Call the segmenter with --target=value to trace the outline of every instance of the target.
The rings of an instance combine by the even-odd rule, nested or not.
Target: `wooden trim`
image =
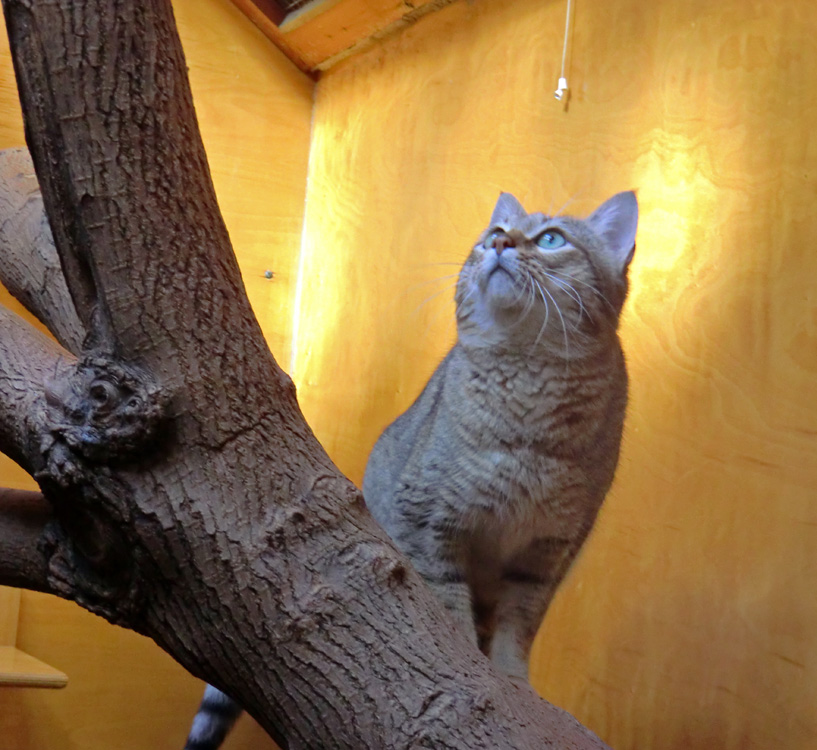
[[[67,684],[68,678],[63,672],[57,670],[16,648],[21,590],[9,587],[0,587],[0,687],[36,687],[61,688]]]
[[[283,19],[279,24],[281,32],[285,34],[289,33],[343,1],[344,0],[314,0],[291,12],[287,13]]]
[[[241,10],[260,30],[266,36],[303,72],[315,78],[314,67],[309,64],[295,47],[289,43],[274,21],[252,0],[232,0],[233,4]]]
[[[456,0],[429,0],[424,3],[418,3],[414,9],[367,37],[362,38],[354,44],[325,59],[316,65],[317,71],[325,71],[345,59],[368,49],[385,39],[399,33],[404,29],[412,25],[428,14],[439,10]]]
[[[363,49],[415,22],[421,17],[450,4],[452,0],[316,0],[289,14],[282,14],[280,7],[272,0],[231,0],[276,45],[303,71],[312,74],[326,69],[336,62]]]
[[[23,687],[62,688],[68,683],[68,677],[64,673],[11,646],[0,646],[0,687]]]
[[[286,11],[274,0],[250,0],[251,4],[253,5],[276,26],[280,26],[286,17]]]

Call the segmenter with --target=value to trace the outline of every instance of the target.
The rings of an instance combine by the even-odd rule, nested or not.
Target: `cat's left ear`
[[[512,223],[514,220],[518,220],[527,216],[527,214],[520,202],[514,196],[509,193],[501,193],[493,212],[491,219],[491,226],[498,226],[504,224]]]
[[[631,191],[619,193],[605,202],[588,217],[587,221],[596,232],[602,237],[606,249],[616,261],[619,268],[623,273],[631,261],[635,250],[635,242],[638,218],[638,205],[635,193]]]

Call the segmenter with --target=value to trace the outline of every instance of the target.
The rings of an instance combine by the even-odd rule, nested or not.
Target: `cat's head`
[[[517,199],[505,192],[500,196],[487,229],[483,232],[461,270],[456,293],[459,338],[463,344],[473,346],[541,347],[568,355],[571,345],[577,354],[596,338],[615,331],[627,291],[627,269],[634,253],[638,211],[634,192],[622,192],[609,199],[585,219],[526,212]]]

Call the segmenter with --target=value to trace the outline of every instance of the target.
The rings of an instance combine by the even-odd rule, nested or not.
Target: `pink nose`
[[[515,242],[513,238],[504,232],[498,232],[491,237],[488,244],[491,247],[496,251],[497,255],[501,255],[505,249],[515,247]]]

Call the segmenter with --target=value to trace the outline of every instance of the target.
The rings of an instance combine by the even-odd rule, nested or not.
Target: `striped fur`
[[[626,369],[617,334],[618,317],[627,292],[627,269],[634,247],[638,207],[633,193],[622,193],[607,201],[588,220],[526,213],[513,196],[502,194],[489,226],[474,247],[459,276],[456,296],[458,339],[414,404],[385,431],[371,452],[362,489],[370,511],[403,550],[448,609],[456,624],[510,677],[526,682],[530,645],[554,593],[589,532],[612,481],[618,457],[627,393]]]
[[[217,750],[241,713],[242,709],[226,695],[215,688],[208,685],[205,690],[203,698],[198,711],[194,718],[192,726],[184,750]]]

